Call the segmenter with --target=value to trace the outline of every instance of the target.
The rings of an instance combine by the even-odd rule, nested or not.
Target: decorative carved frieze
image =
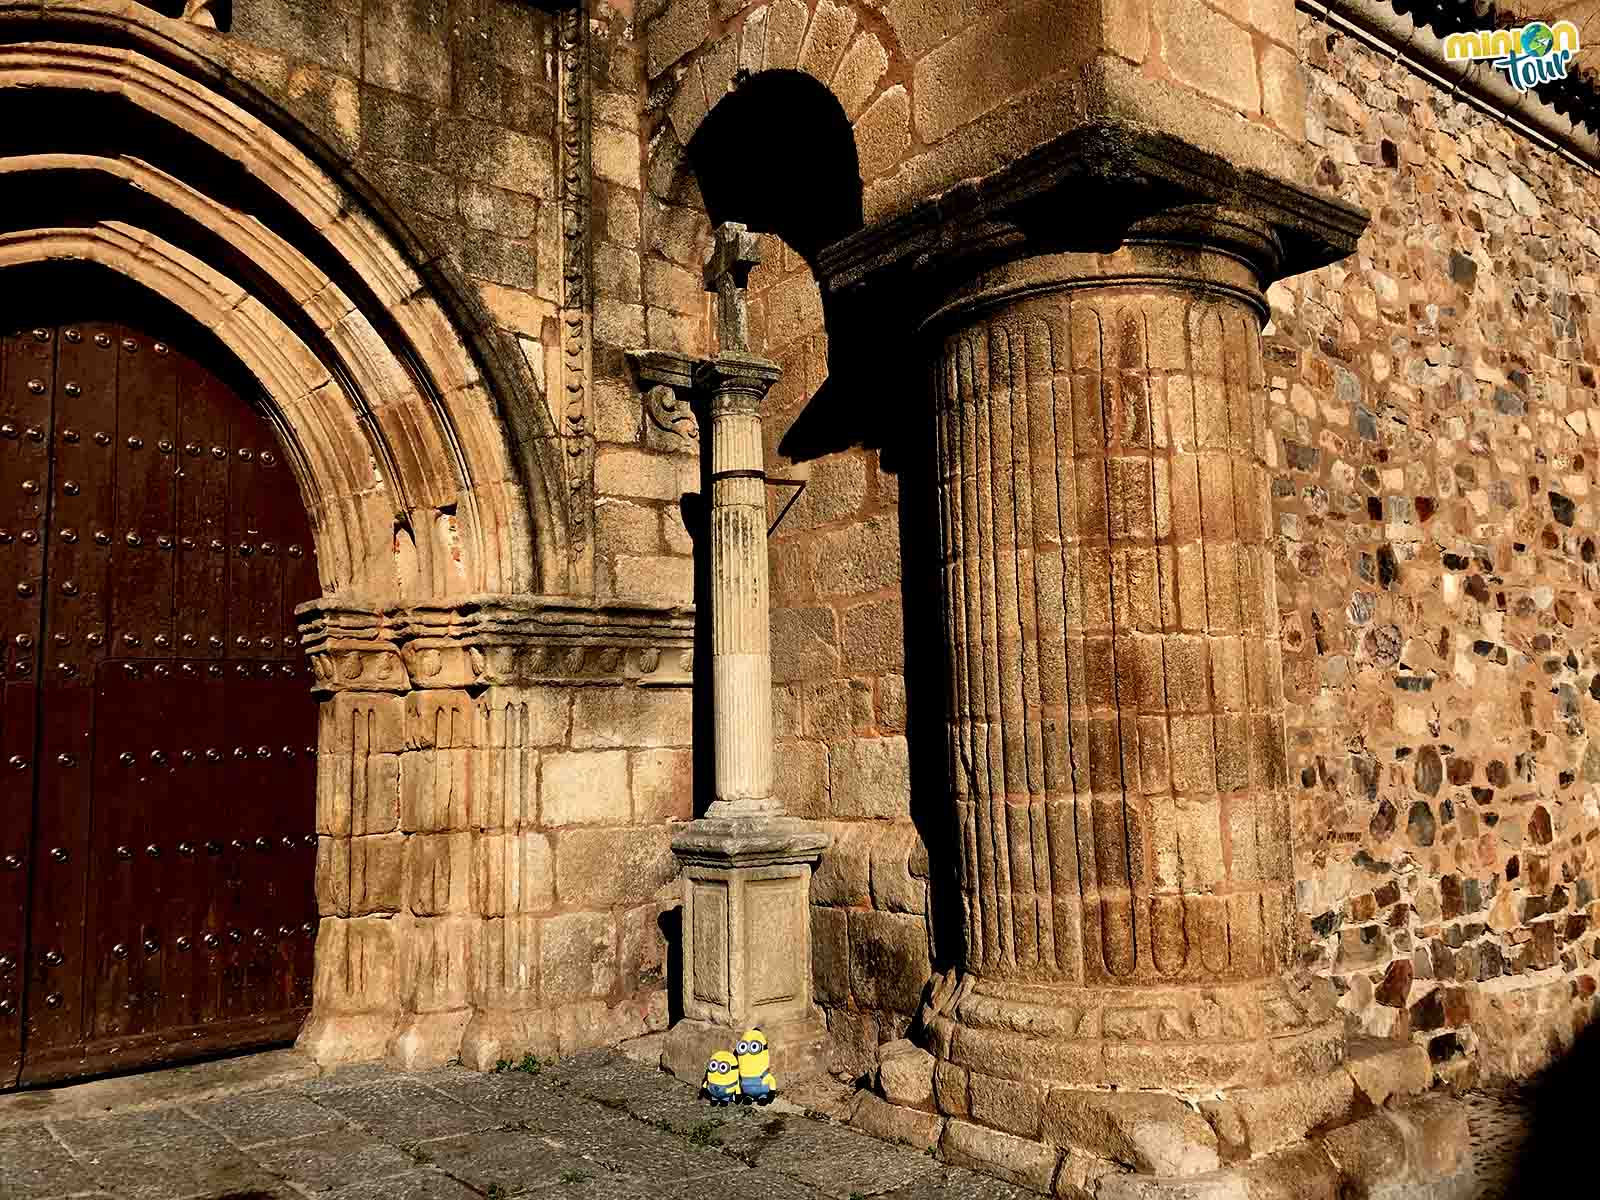
[[[418,689],[577,683],[634,683],[646,686],[688,686],[693,670],[693,614],[690,608],[621,604],[594,606],[558,598],[479,597],[451,606],[421,606],[380,612],[314,603],[300,610],[302,640],[315,667],[318,691],[407,691]]]

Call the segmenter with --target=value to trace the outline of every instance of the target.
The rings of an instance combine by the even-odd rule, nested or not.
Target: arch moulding
[[[0,279],[55,263],[115,273],[189,314],[250,372],[300,486],[316,539],[322,597],[301,607],[301,638],[316,669],[320,716],[317,798],[319,927],[313,1009],[300,1043],[324,1061],[390,1055],[411,1064],[455,1058],[491,1065],[502,1052],[552,1049],[644,1032],[644,1005],[615,982],[608,994],[567,992],[541,973],[542,925],[574,918],[552,914],[551,863],[538,805],[540,755],[571,748],[577,688],[641,710],[688,696],[692,614],[676,609],[571,598],[567,497],[555,420],[520,363],[504,354],[475,296],[421,248],[387,204],[331,150],[231,68],[228,39],[134,4],[87,0],[42,6],[0,0],[0,107],[18,133],[0,159],[0,186],[21,199],[0,220]],[[65,121],[32,122],[19,114],[58,100],[117,134],[112,149],[75,138]]]

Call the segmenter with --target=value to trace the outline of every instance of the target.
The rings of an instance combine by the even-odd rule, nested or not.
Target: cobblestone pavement
[[[613,1052],[598,1052],[538,1068],[482,1074],[454,1067],[413,1074],[362,1066],[242,1094],[177,1102],[85,1118],[19,1120],[0,1112],[0,1197],[10,1200],[94,1197],[104,1200],[502,1200],[525,1195],[594,1200],[822,1200],[1022,1200],[1032,1194],[855,1132],[799,1107],[710,1109],[691,1088]],[[1512,1100],[1478,1092],[1467,1099],[1477,1164],[1472,1173],[1480,1200],[1505,1197],[1505,1172],[1521,1134],[1521,1111]]]
[[[884,1143],[793,1107],[710,1109],[690,1087],[614,1053],[594,1053],[545,1066],[534,1073],[515,1070],[484,1074],[453,1067],[413,1075],[375,1067],[356,1067],[258,1092],[83,1119],[12,1121],[0,1115],[0,1196],[7,1200],[53,1200],[66,1196],[122,1200],[303,1200],[499,1200],[526,1195],[599,1200],[884,1198],[888,1200],[1018,1200],[1031,1194],[982,1176],[941,1165],[928,1155]]]
[[[1472,1174],[1478,1186],[1477,1200],[1517,1200],[1512,1178],[1515,1157],[1527,1132],[1527,1111],[1512,1092],[1470,1092],[1461,1097],[1467,1106],[1472,1154]]]

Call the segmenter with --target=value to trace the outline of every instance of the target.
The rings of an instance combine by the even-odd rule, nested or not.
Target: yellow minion
[[[740,1095],[743,1102],[769,1105],[777,1093],[776,1081],[770,1070],[770,1057],[766,1035],[759,1029],[750,1029],[744,1033],[736,1045]]]
[[[738,1061],[732,1052],[725,1050],[713,1052],[708,1063],[703,1089],[713,1104],[719,1106],[730,1104],[739,1098],[741,1092]]]

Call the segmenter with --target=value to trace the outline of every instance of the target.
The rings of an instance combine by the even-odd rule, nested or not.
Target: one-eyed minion
[[[733,1103],[740,1098],[741,1090],[738,1061],[732,1051],[720,1050],[713,1053],[708,1062],[703,1089],[713,1105],[721,1106]]]
[[[753,1028],[744,1033],[736,1046],[740,1093],[743,1103],[770,1104],[777,1093],[776,1081],[770,1069],[770,1057],[767,1038],[759,1028]]]

